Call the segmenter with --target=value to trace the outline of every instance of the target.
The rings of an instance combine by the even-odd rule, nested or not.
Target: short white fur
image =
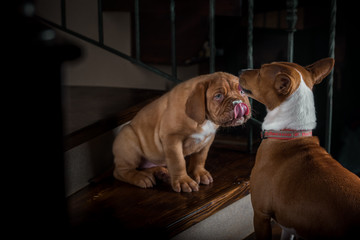
[[[204,124],[201,126],[202,130],[201,132],[190,135],[192,136],[190,137],[198,140],[198,142],[204,141],[205,138],[205,142],[208,142],[211,138],[211,136],[216,132],[216,128],[217,129],[215,124],[209,120],[206,120]]]
[[[296,70],[299,73],[301,80],[300,84],[297,90],[282,103],[277,107],[272,110],[268,110],[267,114],[262,125],[262,130],[280,130],[284,129],[305,130],[313,130],[316,126],[316,118],[313,93],[311,89],[306,85],[300,72]]]

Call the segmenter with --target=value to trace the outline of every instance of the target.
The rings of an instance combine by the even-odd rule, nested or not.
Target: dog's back
[[[286,142],[272,139],[264,140],[261,144],[251,178],[255,191],[252,192],[256,199],[263,199],[252,203],[267,213],[283,226],[296,229],[298,235],[307,239],[336,238],[351,236],[360,229],[360,178],[344,168],[325,151],[320,145],[317,136],[301,139],[296,139]],[[266,184],[269,180],[272,184]]]

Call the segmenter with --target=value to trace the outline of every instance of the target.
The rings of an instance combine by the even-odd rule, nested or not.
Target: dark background
[[[42,24],[32,17],[25,17],[22,10],[24,1],[15,2],[4,6],[2,37],[3,58],[5,62],[3,69],[2,105],[5,109],[4,119],[5,143],[3,156],[7,158],[5,162],[5,180],[4,197],[7,201],[5,212],[6,224],[21,226],[17,231],[11,231],[12,235],[31,235],[35,233],[39,236],[38,229],[42,230],[44,238],[49,233],[58,234],[62,233],[62,224],[57,224],[65,219],[65,201],[59,200],[63,198],[63,183],[62,142],[61,67],[63,62],[78,57],[81,51],[73,45],[60,45],[39,39],[39,32],[49,27]],[[336,35],[336,60],[334,76],[334,99],[331,153],[345,167],[358,174],[360,170],[360,141],[359,60],[359,49],[358,18],[353,1],[338,1]],[[216,70],[237,74],[240,69],[246,68],[246,37],[247,1],[218,1],[216,3],[216,45],[218,52],[216,60]],[[330,1],[314,1],[304,0],[299,2],[299,8],[303,8],[303,18],[301,27],[295,34],[294,62],[304,65],[310,64],[317,60],[328,56],[330,8]],[[178,27],[177,53],[188,53],[178,57],[178,64],[189,64],[188,60],[200,63],[200,73],[207,73],[208,60],[199,56],[204,41],[208,39],[208,25],[207,20],[208,6],[200,1],[191,1],[192,7],[187,14],[197,10],[203,12],[190,21],[179,13],[177,20]],[[265,23],[254,28],[254,67],[258,69],[263,63],[286,60],[287,32],[280,20],[278,28],[267,28]],[[324,145],[326,109],[326,79],[314,89],[318,124],[314,132]],[[282,11],[286,9],[285,1],[276,1],[256,0],[255,5],[255,14],[265,14],[271,11]],[[151,41],[155,44],[160,43],[165,52],[164,57],[155,60],[151,59],[151,52],[142,51],[142,59],[146,62],[169,64],[169,44],[156,41]],[[265,108],[255,102],[256,117],[261,121],[265,114]],[[192,41],[187,30],[198,32]],[[181,4],[189,4],[189,1],[182,1],[177,8],[177,12],[182,9]],[[157,56],[162,56],[158,51]],[[143,31],[147,31],[143,25]],[[145,32],[142,36],[146,38]]]

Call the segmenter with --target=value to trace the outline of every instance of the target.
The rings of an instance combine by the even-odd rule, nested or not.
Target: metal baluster
[[[254,15],[253,12],[254,4],[254,0],[248,0],[248,22],[247,41],[247,68],[252,70],[253,66],[253,19]],[[249,127],[248,146],[248,151],[251,152],[253,151],[253,125],[249,123]],[[252,98],[249,98],[249,101],[252,109],[253,102]]]
[[[103,27],[103,21],[102,4],[102,0],[98,0],[98,36],[99,40],[98,40],[100,45],[103,45],[104,44]]]
[[[176,1],[172,0],[170,2],[171,21],[171,50],[172,68],[172,76],[175,82],[177,82],[177,72],[176,53],[176,47],[175,22],[175,2]]]
[[[135,0],[134,2],[135,22],[135,50],[136,60],[139,61],[140,61],[140,28],[139,11],[139,0]]]
[[[297,14],[296,16],[297,8],[296,10],[298,2],[297,0],[288,0],[286,1],[287,9],[287,14],[286,19],[288,26],[288,42],[287,57],[287,61],[289,62],[293,62],[294,39],[294,33],[296,30]]]
[[[331,149],[331,145],[332,123],[332,119],[333,97],[333,70],[332,70],[328,78],[327,87],[327,106],[326,117],[325,148],[329,153]],[[336,22],[336,13],[337,7],[336,0],[331,0],[331,4],[330,25],[329,50],[329,57],[335,58],[335,44]]]
[[[215,58],[216,54],[215,41],[215,0],[209,0],[209,36],[210,54],[210,64],[209,62],[210,73],[216,72],[215,71]]]
[[[61,10],[61,25],[58,24],[41,17],[37,16],[35,16],[36,18],[49,25],[76,37],[82,40],[99,47],[107,51],[125,59],[128,61],[146,69],[158,75],[171,81],[179,82],[179,80],[175,77],[165,72],[164,72],[157,68],[144,63],[114,48],[108,46],[104,44],[100,44],[100,42],[81,34],[70,29],[66,29],[66,19],[65,0],[61,0],[60,4]],[[176,67],[176,62],[175,65]]]
[[[66,2],[65,0],[61,0],[61,25],[65,30],[66,28]]]

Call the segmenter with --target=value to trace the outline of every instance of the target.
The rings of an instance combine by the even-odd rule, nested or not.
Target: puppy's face
[[[228,74],[224,74],[222,78],[217,78],[209,82],[209,85],[206,94],[207,103],[208,117],[211,120],[216,124],[222,126],[235,126],[240,125],[246,122],[251,116],[251,109],[248,97],[244,93],[239,87],[239,79],[232,75]]]
[[[224,127],[241,125],[247,121],[251,116],[251,109],[248,97],[243,93],[239,87],[239,80],[237,77],[227,73],[217,73],[207,75],[208,80],[198,84],[198,85],[193,93],[189,98],[187,104],[187,115],[201,124],[207,118],[216,124]]]

